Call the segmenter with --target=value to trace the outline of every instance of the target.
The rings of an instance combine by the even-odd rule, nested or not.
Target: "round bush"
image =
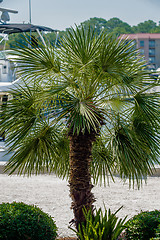
[[[148,240],[156,236],[156,232],[158,227],[160,223],[160,211],[156,210],[154,211],[150,211],[142,212],[139,214],[135,216],[127,222],[126,234],[127,240]]]
[[[39,208],[35,206],[29,205],[22,203],[23,202],[19,203],[14,202],[12,203],[4,203],[0,204],[0,240],[53,240],[56,238],[57,234],[57,228],[54,221],[53,220],[49,215],[45,213]]]
[[[160,240],[160,224],[159,224],[156,230],[156,237],[151,238],[150,240]]]

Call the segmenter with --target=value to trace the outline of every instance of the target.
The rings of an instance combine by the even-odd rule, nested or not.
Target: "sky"
[[[80,24],[80,23],[93,17],[99,17],[108,20],[111,18],[116,17],[120,18],[122,21],[126,22],[132,26],[150,19],[154,21],[158,24],[160,20],[160,0],[4,0],[0,5],[1,8],[6,8],[16,10],[18,11],[18,14],[10,14],[10,22],[14,22],[23,23],[21,22],[29,23],[29,1],[31,1],[31,19],[33,24],[45,26],[60,30],[64,30],[69,27]]]

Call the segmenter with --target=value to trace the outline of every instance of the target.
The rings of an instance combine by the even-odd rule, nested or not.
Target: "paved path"
[[[38,206],[45,212],[49,213],[54,219],[59,229],[59,236],[74,236],[71,230],[68,229],[68,225],[69,221],[73,218],[72,212],[70,209],[70,205],[71,201],[69,195],[69,190],[67,181],[56,178],[56,176],[52,175],[45,175],[33,176],[29,178],[15,175],[11,176],[4,174],[0,174],[0,203],[3,202],[22,201],[28,204],[34,204]],[[96,207],[103,207],[103,204],[105,204],[106,208],[111,208],[112,211],[116,211],[119,207],[123,205],[123,209],[119,212],[118,216],[123,217],[127,214],[129,218],[142,210],[149,210],[160,209],[160,178],[156,177],[152,177],[148,178],[147,185],[143,184],[143,186],[140,190],[134,189],[129,189],[128,182],[124,183],[116,176],[114,184],[111,180],[110,186],[96,186],[93,191],[97,200],[96,203]]]

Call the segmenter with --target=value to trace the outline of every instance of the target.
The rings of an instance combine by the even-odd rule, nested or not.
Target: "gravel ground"
[[[54,175],[43,175],[33,176],[29,178],[15,175],[11,176],[4,174],[0,174],[0,202],[11,202],[15,201],[19,202],[22,201],[28,204],[33,204],[38,206],[45,212],[49,213],[53,217],[58,227],[58,233],[60,237],[74,236],[74,233],[68,228],[69,222],[73,217],[72,212],[70,208],[71,201],[69,195],[69,189],[67,181],[59,179]],[[140,190],[134,189],[129,189],[127,180],[125,183],[117,177],[115,177],[115,184],[110,180],[110,186],[97,186],[93,188],[93,191],[97,200],[95,204],[97,208],[102,207],[105,203],[106,209],[111,208],[112,211],[116,211],[120,207],[123,205],[123,207],[118,214],[119,218],[128,215],[128,219],[142,210],[149,210],[160,209],[160,177],[149,177],[146,186],[145,182]]]

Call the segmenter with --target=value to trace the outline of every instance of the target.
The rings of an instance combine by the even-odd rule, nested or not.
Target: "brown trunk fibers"
[[[92,144],[95,140],[96,136],[95,132],[88,133],[88,132],[84,134],[74,135],[70,133],[69,137],[70,141],[70,177],[69,181],[70,191],[70,196],[72,200],[71,208],[73,209],[75,219],[73,220],[76,226],[76,227],[78,231],[78,227],[81,222],[85,222],[85,219],[82,210],[84,206],[87,210],[92,209],[93,211],[93,204],[95,201],[94,195],[91,191],[93,187],[91,183],[90,164],[91,160],[91,156]]]

